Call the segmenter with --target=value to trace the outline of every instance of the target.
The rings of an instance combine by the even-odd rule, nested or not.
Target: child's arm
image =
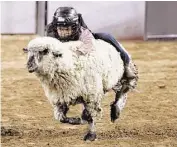
[[[81,29],[81,35],[79,39],[83,44],[78,48],[78,51],[82,52],[80,53],[84,55],[85,55],[89,53],[94,50],[94,47],[95,39],[92,34],[88,29],[82,28]]]

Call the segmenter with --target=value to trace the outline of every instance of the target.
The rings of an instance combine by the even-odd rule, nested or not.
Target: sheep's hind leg
[[[76,125],[84,124],[81,118],[79,117],[67,117],[68,121],[69,124]],[[75,100],[74,105],[77,104],[82,104],[83,102],[83,98],[81,97],[77,97],[76,102]],[[72,103],[71,102],[71,104],[72,104]]]
[[[67,113],[69,109],[65,103],[63,104],[58,104],[54,105],[54,116],[56,120],[58,120],[63,123],[68,123],[68,118],[67,120],[66,113]]]
[[[69,107],[65,104],[67,103],[62,103],[64,104],[58,104],[54,106],[54,113],[55,119],[56,119],[63,123],[66,123],[74,125],[78,125],[82,124],[82,122],[81,118],[77,117],[67,117],[67,115],[66,115],[69,109]]]
[[[111,115],[110,113],[111,117],[111,121],[114,122],[115,122],[115,120],[119,118],[121,110],[124,108],[126,102],[127,96],[127,92],[129,91],[129,87],[127,85],[123,85],[121,89],[118,91],[114,91],[116,92],[116,96],[115,100],[111,105]]]
[[[82,122],[81,118],[77,117],[67,117],[68,123],[74,125],[78,125],[82,124]]]

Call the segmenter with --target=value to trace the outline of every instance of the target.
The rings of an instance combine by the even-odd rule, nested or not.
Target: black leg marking
[[[84,139],[85,141],[89,140],[90,141],[94,141],[96,138],[97,137],[95,131],[91,129],[94,129],[95,126],[93,125],[95,125],[91,115],[89,111],[86,109],[84,109],[82,115],[82,119],[88,122],[89,126],[89,131],[84,137]]]
[[[67,113],[69,109],[67,105],[65,103],[63,104],[58,104],[58,111],[62,113],[63,114],[61,119],[60,120],[61,123],[68,123],[69,122],[66,116],[66,112]]]
[[[74,125],[80,125],[82,123],[81,118],[77,117],[68,117],[67,120],[68,118],[68,123]]]
[[[114,123],[116,119],[118,119],[120,115],[120,110],[118,106],[117,107],[116,103],[112,103],[111,106],[111,122],[113,122]]]
[[[82,113],[82,119],[89,122],[92,122],[93,120],[88,110],[84,109]]]

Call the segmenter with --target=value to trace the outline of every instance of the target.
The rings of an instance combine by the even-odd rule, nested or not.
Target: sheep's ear
[[[28,49],[27,48],[23,48],[23,52],[26,53],[28,52]]]

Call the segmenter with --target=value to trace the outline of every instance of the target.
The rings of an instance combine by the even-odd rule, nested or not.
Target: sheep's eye
[[[49,50],[48,52],[48,49],[46,49],[42,51],[39,51],[40,54],[44,55],[48,54]]]
[[[59,53],[55,53],[53,52],[54,57],[62,57],[62,54],[61,53],[57,54]]]
[[[58,54],[58,57],[62,57],[62,54]]]

